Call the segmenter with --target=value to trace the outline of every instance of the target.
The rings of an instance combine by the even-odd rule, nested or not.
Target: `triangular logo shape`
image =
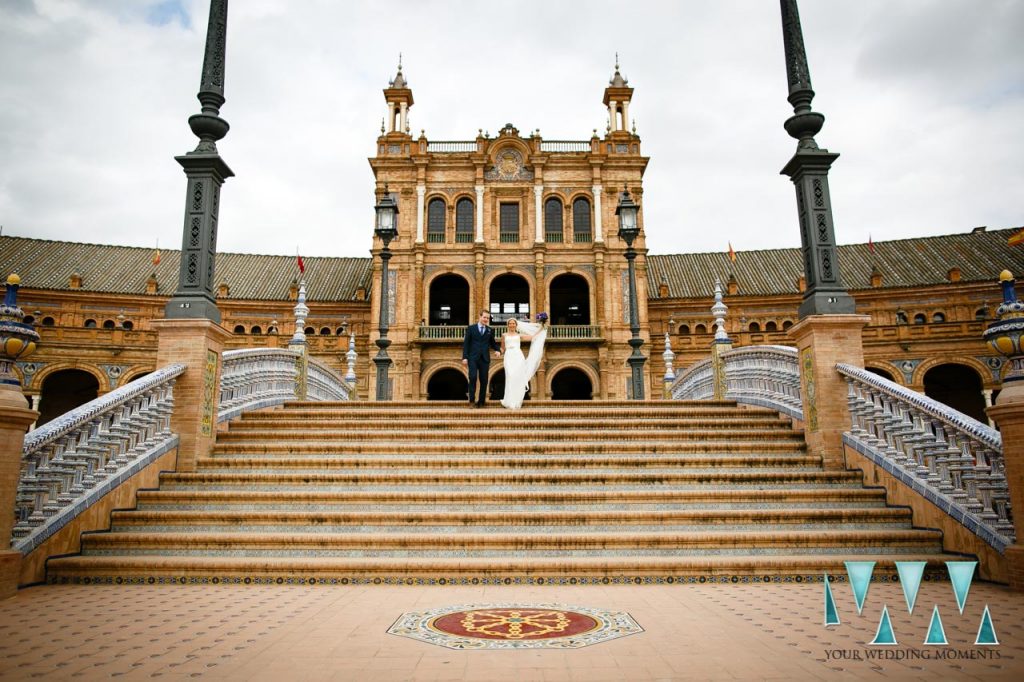
[[[960,613],[963,613],[974,572],[977,565],[977,561],[947,561],[946,564],[956,598]]]
[[[861,614],[871,579],[875,562],[871,561],[849,561],[844,562],[855,599],[856,604],[859,616]]]
[[[897,641],[892,626],[890,618],[888,613],[887,606],[883,606],[883,610],[875,637],[870,644],[875,645],[896,645]]]
[[[946,645],[948,644],[937,605],[935,605],[933,611],[927,634],[923,644],[927,645]]]
[[[896,565],[900,581],[908,608],[908,612],[912,614],[926,565],[925,561],[913,562],[897,561]]]
[[[824,574],[824,626],[840,625],[840,620],[838,614],[834,598],[827,573]]]
[[[975,641],[975,645],[997,645],[999,644],[990,614],[988,605],[986,605]]]

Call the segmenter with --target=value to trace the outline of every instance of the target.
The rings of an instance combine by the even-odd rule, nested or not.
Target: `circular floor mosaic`
[[[473,604],[469,605],[440,607],[426,611],[405,613],[389,628],[388,633],[406,637],[453,649],[579,648],[644,631],[628,613],[558,604]]]

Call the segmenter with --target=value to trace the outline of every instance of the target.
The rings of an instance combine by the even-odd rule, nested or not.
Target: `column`
[[[399,117],[400,123],[399,132],[405,132],[407,127],[407,103],[403,101],[400,105],[400,112]]]
[[[612,133],[617,130],[617,119],[616,115],[617,111],[617,103],[613,100],[609,100],[609,117],[611,129]]]
[[[480,185],[475,185],[476,199],[476,242],[484,242],[484,230],[483,226],[484,220],[484,203],[483,199],[484,193],[484,186]]]
[[[592,188],[595,215],[594,218],[594,238],[595,242],[603,242],[603,232],[602,227],[603,217],[601,201],[603,190],[602,185],[594,185]]]
[[[417,196],[416,239],[416,243],[424,243],[424,224],[425,202],[425,184],[418,184],[416,188]]]
[[[622,130],[629,130],[629,100],[627,100],[622,103]]]
[[[534,186],[535,200],[535,217],[536,215],[535,238],[536,243],[545,241],[542,204],[543,187],[542,183]]]
[[[983,389],[982,392],[985,406],[986,410],[994,405],[993,398],[993,389]],[[987,416],[987,424],[995,429],[995,425],[993,421],[991,416]]]
[[[0,389],[0,508],[6,511],[0,515],[0,600],[15,595],[19,581],[22,555],[20,551],[10,549],[14,517],[15,501],[20,474],[23,441],[27,428],[38,418],[39,413],[29,408],[28,403],[18,388],[4,384]]]
[[[386,129],[387,134],[388,133],[394,132],[395,113],[393,105],[390,101],[387,104]]]

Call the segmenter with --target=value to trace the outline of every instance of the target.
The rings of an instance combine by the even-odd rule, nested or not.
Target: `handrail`
[[[468,141],[427,141],[427,151],[433,153],[474,153],[479,149],[476,140]]]
[[[695,363],[678,374],[670,387],[670,395],[672,399],[681,400],[694,400],[709,399],[713,397],[713,369],[711,360],[707,359]]]
[[[24,439],[21,473],[15,503],[15,522],[12,547],[27,554],[108,492],[165,453],[177,446],[178,437],[170,431],[170,420],[174,405],[173,388],[178,377],[186,371],[185,364],[174,364],[160,369],[74,409],[29,433]]]
[[[591,151],[591,142],[588,140],[542,140],[540,144],[540,151],[545,152],[565,153],[568,152],[587,152]]]
[[[722,354],[726,383],[725,397],[742,403],[768,407],[797,419],[803,419],[798,358],[796,349],[788,346],[765,345],[744,347],[728,351]]]
[[[840,363],[835,368],[847,381],[851,430],[844,435],[844,442],[913,488],[1001,553],[1014,541],[1015,537],[1000,434],[990,427],[930,398],[855,366]]]
[[[246,411],[277,405],[296,398],[295,385],[299,370],[300,356],[296,351],[289,349],[244,349],[224,351],[220,387],[220,395],[217,422],[224,422]]]
[[[350,400],[353,388],[349,382],[331,368],[317,360],[309,357],[308,361],[307,396],[308,400],[331,401],[339,401]]]

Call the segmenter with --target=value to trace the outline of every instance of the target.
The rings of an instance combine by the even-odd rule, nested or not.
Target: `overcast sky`
[[[644,180],[647,245],[653,253],[756,249],[799,245],[793,185],[779,172],[796,147],[781,126],[789,115],[778,3],[773,0],[439,2],[435,1],[233,0],[229,12],[224,117],[232,127],[218,149],[236,174],[223,188],[219,250],[361,257],[369,253],[374,185],[368,163],[385,109],[381,90],[394,75],[399,50],[416,102],[409,121],[433,140],[471,140],[479,127],[494,133],[507,121],[525,133],[538,127],[545,139],[587,139],[595,127],[603,134],[607,112],[601,102],[617,52],[634,93],[630,111],[651,161]],[[1005,0],[801,0],[800,9],[818,111],[827,117],[818,144],[842,155],[829,174],[839,243],[883,240],[1024,225],[1024,2]],[[186,179],[173,157],[195,148],[186,118],[199,110],[197,99],[209,0],[1,0],[0,5],[0,223],[9,235],[179,249]]]

